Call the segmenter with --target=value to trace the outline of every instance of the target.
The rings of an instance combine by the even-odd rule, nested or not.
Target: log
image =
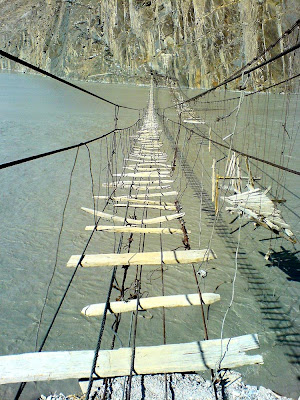
[[[104,219],[116,222],[125,223],[133,225],[151,224],[160,223],[164,222],[169,221],[183,217],[186,213],[179,213],[166,216],[162,216],[148,219],[137,220],[129,218],[126,218],[126,219],[122,217],[116,216],[110,214],[87,208],[81,207],[82,210],[93,215],[95,215]]]
[[[244,365],[263,364],[263,359],[261,355],[248,355],[244,352],[259,348],[258,334],[250,334],[245,336],[212,340],[154,346],[138,347],[135,350],[134,370],[136,374],[150,374],[198,371],[214,369],[218,367],[222,369],[229,368],[234,368]],[[0,384],[8,384],[22,382],[43,381],[82,378],[89,378],[94,356],[94,350],[77,351],[39,352],[4,356],[0,357]],[[132,352],[132,348],[122,348],[115,350],[99,350],[95,373],[101,378],[130,375]]]
[[[216,256],[213,250],[203,249],[205,250],[172,251],[154,252],[132,253],[127,253],[117,254],[113,253],[107,254],[97,254],[85,255],[81,263],[81,267],[100,267],[122,265],[159,265],[162,263],[170,265],[195,263],[215,259]],[[67,267],[76,267],[82,255],[72,255],[67,263]]]
[[[150,228],[127,226],[102,226],[98,225],[96,229],[98,231],[113,232],[120,233],[124,232],[133,233],[139,233],[160,234],[181,234],[183,233],[181,229],[169,228]],[[86,225],[85,230],[89,231],[93,230],[95,226],[87,226]],[[187,233],[192,233],[188,229]]]
[[[176,206],[170,206],[158,205],[140,204],[128,204],[130,205],[124,204],[114,204],[114,207],[126,207],[143,208],[157,209],[161,210],[176,211]]]
[[[144,298],[140,298],[138,305],[138,310],[141,311],[157,308],[163,307],[168,308],[192,306],[200,305],[200,298],[198,293],[194,294],[178,295],[168,296],[164,296]],[[116,314],[126,312],[135,311],[137,307],[137,299],[133,299],[135,300],[110,302],[108,314]],[[86,306],[82,309],[81,314],[88,316],[103,316],[106,303],[101,303],[99,304],[94,304]],[[212,293],[203,293],[202,297],[204,304],[209,305],[214,303],[220,300],[220,295]]]

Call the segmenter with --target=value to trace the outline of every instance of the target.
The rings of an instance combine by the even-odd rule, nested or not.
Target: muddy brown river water
[[[220,338],[223,316],[231,301],[236,249],[239,241],[238,264],[233,305],[228,312],[224,328],[224,337],[258,332],[264,365],[238,368],[248,384],[268,387],[280,394],[297,398],[299,392],[299,248],[282,239],[269,241],[271,234],[262,228],[254,230],[252,223],[239,230],[239,221],[229,224],[234,219],[222,210],[216,223],[212,212],[210,175],[212,159],[205,144],[200,147],[201,139],[194,134],[188,141],[186,134],[181,134],[174,188],[178,189],[187,227],[193,231],[190,237],[192,248],[205,248],[210,240],[218,259],[206,265],[207,277],[202,281],[203,291],[215,291],[221,295],[221,301],[210,307],[208,323],[209,338]],[[0,355],[34,351],[37,327],[47,288],[55,263],[57,243],[70,176],[76,150],[66,152],[0,171],[1,248],[0,257]],[[0,73],[0,155],[1,163],[87,140],[113,129],[115,108],[42,77],[27,74]],[[88,319],[80,315],[80,310],[88,304],[105,301],[111,268],[79,270],[45,347],[46,351],[94,349],[100,324],[99,318]],[[71,254],[79,254],[83,249],[89,234],[83,228],[93,224],[93,217],[80,211],[80,206],[93,207],[88,150],[81,148],[74,171],[70,197],[65,216],[63,232],[61,238],[56,271],[50,290],[40,334],[41,340],[73,271],[65,267]],[[167,343],[178,343],[203,339],[200,313],[193,306],[186,309],[166,309],[166,331]],[[85,87],[98,93],[103,97],[136,107],[146,106],[149,91],[147,87],[85,83]],[[285,203],[282,210],[294,233],[299,237],[300,191],[299,178],[295,175],[287,175],[283,184]],[[191,266],[169,266],[165,272],[165,294],[196,292]],[[139,318],[137,345],[162,344],[162,310],[156,310],[151,313],[152,318]],[[98,182],[106,182],[106,154],[112,143],[109,139],[90,145],[95,192],[105,194]],[[24,399],[36,399],[41,393],[62,392],[66,394],[79,392],[77,381],[70,380],[35,384],[28,384],[24,392]],[[91,242],[89,252],[112,252],[119,238],[98,232]],[[161,295],[160,272],[149,266],[143,276],[143,291],[156,295]],[[162,133],[162,140],[170,162],[174,155],[172,144],[176,134],[172,125],[168,124],[169,130]],[[117,347],[127,344],[130,315],[124,315],[123,323],[116,341]],[[135,111],[120,111],[118,123],[120,127],[130,126],[139,117]],[[300,170],[299,153],[300,139],[298,134],[292,153],[287,154],[291,161],[288,167]],[[172,104],[168,89],[157,89],[156,100],[159,107]],[[0,399],[11,400],[17,389],[17,385],[0,386]],[[180,238],[163,238],[163,250],[169,250],[181,245]],[[145,251],[157,250],[159,238],[146,237]],[[270,96],[273,109],[282,107],[283,99],[281,95]],[[102,348],[109,348],[112,332],[107,327]],[[293,113],[296,127],[300,120],[300,108],[298,102]],[[205,118],[209,120],[220,114],[220,109],[206,113]],[[264,257],[271,242],[273,255],[268,262]],[[264,95],[260,95],[258,111],[263,114]],[[119,159],[121,168],[121,141],[117,138],[120,154]],[[174,110],[167,113],[170,118],[176,118]],[[109,316],[108,327],[114,321]],[[265,176],[263,184],[269,185]],[[274,113],[270,113],[270,119],[274,119]],[[106,212],[113,211],[110,205]],[[189,95],[198,93],[190,90]],[[271,143],[276,143],[276,135]]]

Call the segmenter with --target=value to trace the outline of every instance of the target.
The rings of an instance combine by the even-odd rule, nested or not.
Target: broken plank
[[[183,217],[186,213],[179,213],[166,216],[163,216],[147,219],[138,220],[130,218],[125,218],[113,215],[95,210],[83,207],[81,207],[82,210],[93,215],[95,215],[104,219],[116,222],[125,223],[133,225],[151,224],[160,223],[164,222],[169,221]]]
[[[183,264],[187,264],[205,261],[214,259],[217,257],[213,251],[214,250],[205,249],[201,250],[172,251],[154,252],[132,253],[114,254],[116,253],[105,254],[97,254],[85,255],[81,263],[81,267],[101,267],[121,265],[159,265],[162,263],[170,265]],[[67,263],[67,267],[76,267],[82,255],[72,255]]]
[[[258,334],[249,334],[243,336],[212,340],[198,341],[188,343],[170,344],[155,346],[135,347],[134,374],[150,374],[197,371],[215,369],[235,368],[244,365],[263,364],[263,359],[261,355],[246,355],[247,351],[259,348]],[[80,351],[38,352],[4,356],[0,357],[0,384],[8,384],[22,382],[57,380],[80,378],[86,378],[90,377],[90,371],[94,356],[94,350],[84,350]],[[95,373],[100,377],[130,376],[131,370],[132,348],[121,348],[116,350],[99,350]]]
[[[137,305],[137,299],[126,301],[118,301],[109,303],[109,309],[108,314],[114,314],[133,311],[136,311],[138,304],[138,310],[141,311],[157,308],[163,307],[168,308],[192,306],[201,305],[199,294],[197,293],[195,294],[176,295],[170,296],[164,296],[144,298],[140,298]],[[100,316],[104,314],[105,307],[106,303],[102,303],[98,304],[92,304],[87,306],[82,309],[81,314],[88,316]],[[214,303],[220,300],[220,295],[212,293],[202,293],[202,299],[205,305],[209,305]]]

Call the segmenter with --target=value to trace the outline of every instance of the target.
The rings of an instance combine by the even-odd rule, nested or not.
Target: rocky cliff
[[[300,0],[49,0],[0,0],[0,48],[61,76],[78,79],[111,82],[124,82],[147,83],[150,68],[161,74],[166,74],[179,79],[182,84],[194,87],[209,87],[218,83],[236,70],[244,63],[250,60],[281,35],[283,31],[293,24],[300,13]],[[294,66],[286,58],[273,73],[272,80],[286,76],[287,63],[289,63],[289,73],[293,73]],[[0,68],[23,70],[3,57],[0,61]],[[281,45],[281,49],[291,44],[289,36]],[[280,45],[274,51],[280,51]]]

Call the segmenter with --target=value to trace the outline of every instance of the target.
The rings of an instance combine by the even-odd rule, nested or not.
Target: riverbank
[[[292,400],[294,399],[282,396],[262,386],[251,386],[243,382],[241,374],[235,371],[227,371],[223,376],[221,382],[217,384],[218,395],[218,399],[235,400]],[[174,400],[215,400],[214,391],[210,380],[206,380],[197,374],[185,374],[176,373],[172,374],[168,374],[168,398]],[[165,379],[163,374],[156,375],[134,376],[132,380],[131,400],[160,400],[165,398]],[[112,383],[108,385],[107,394],[107,399],[115,400],[119,400],[123,399],[124,384],[125,380],[123,376],[115,379]],[[78,397],[75,395],[66,396],[61,393],[47,396],[43,395],[38,400],[84,400],[85,396]],[[103,399],[105,385],[101,382],[98,386],[98,390],[93,392],[91,399],[96,400]]]

